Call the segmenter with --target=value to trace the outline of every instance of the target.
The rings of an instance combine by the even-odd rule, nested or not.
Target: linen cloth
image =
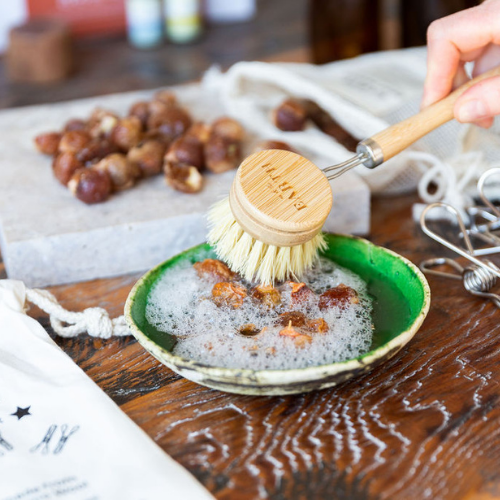
[[[165,453],[137,426],[112,401],[52,340],[40,324],[25,313],[25,285],[20,281],[0,280],[0,500],[141,500],[162,499],[207,500],[213,498],[194,477]]]
[[[271,111],[289,96],[312,99],[327,111],[351,134],[361,140],[418,112],[426,73],[426,48],[413,48],[401,50],[375,53],[319,66],[309,64],[246,62],[237,63],[224,73],[213,67],[204,77],[204,85],[218,93],[227,113],[241,121],[246,128],[289,143],[305,155],[321,156],[320,168],[340,162],[352,157],[352,153],[313,126],[299,132],[283,132],[274,126],[270,118]],[[424,202],[445,201],[461,208],[471,203],[477,178],[500,159],[500,128],[498,120],[490,131],[459,123],[453,120],[427,135],[410,148],[373,170],[360,166],[354,170],[369,186],[372,193],[389,195],[405,193],[417,189]],[[437,190],[429,189],[432,184],[437,185]]]

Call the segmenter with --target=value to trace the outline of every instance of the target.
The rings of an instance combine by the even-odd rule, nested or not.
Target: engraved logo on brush
[[[287,199],[291,200],[293,205],[297,211],[301,210],[307,207],[307,206],[300,198],[296,193],[292,185],[291,185],[286,181],[282,181],[279,174],[277,174],[276,169],[272,167],[270,163],[266,163],[261,166],[268,175],[271,181],[268,184],[269,188],[275,193],[282,199]]]

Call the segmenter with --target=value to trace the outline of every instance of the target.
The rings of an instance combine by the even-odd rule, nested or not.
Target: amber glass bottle
[[[379,48],[378,41],[378,6],[379,0],[309,0],[309,30],[313,63],[321,64],[331,61],[353,57],[362,53],[375,51]]]

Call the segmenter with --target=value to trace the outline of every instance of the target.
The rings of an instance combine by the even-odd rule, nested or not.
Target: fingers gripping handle
[[[459,97],[468,89],[479,82],[495,76],[500,76],[500,67],[497,67],[470,80],[443,99],[431,105],[415,115],[389,127],[368,139],[360,142],[357,149],[357,153],[365,153],[368,158],[363,164],[371,169],[393,157],[424,136],[450,120],[454,117],[454,106]]]

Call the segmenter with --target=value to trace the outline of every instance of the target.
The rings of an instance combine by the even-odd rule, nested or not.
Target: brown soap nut
[[[212,123],[211,130],[212,130],[212,134],[227,138],[233,141],[240,142],[244,139],[244,130],[240,123],[232,118],[226,117],[220,117]]]
[[[206,144],[211,134],[212,129],[211,126],[203,122],[196,122],[186,131],[186,136],[190,136],[194,137],[199,140],[202,144]]]
[[[109,138],[113,130],[120,120],[119,116],[111,111],[100,108],[96,108],[92,113],[88,121],[88,129],[91,136],[95,138]]]
[[[223,262],[217,259],[206,259],[200,262],[196,262],[193,266],[199,278],[214,282],[227,282],[232,281],[239,276],[228,268],[229,267]]]
[[[288,337],[292,338],[296,347],[302,348],[311,343],[313,339],[311,336],[303,333],[293,326],[290,321],[288,325],[284,329],[280,330],[279,335]]]
[[[328,332],[329,331],[329,327],[326,321],[322,318],[318,318],[316,319],[312,319],[307,321],[306,324],[306,328],[311,331],[317,333],[323,334]]]
[[[244,324],[238,328],[238,333],[247,337],[253,337],[259,334],[261,331],[255,324],[251,323],[247,324]]]
[[[170,104],[164,102],[160,100],[153,100],[148,103],[148,121],[150,117],[158,117],[165,113],[167,113],[170,108],[178,106]],[[147,121],[147,126],[149,126],[148,123]]]
[[[318,306],[320,310],[325,310],[334,307],[339,307],[342,309],[347,308],[351,304],[359,304],[359,298],[357,292],[350,287],[340,283],[338,286],[330,289],[320,295]]]
[[[48,133],[42,133],[35,137],[34,141],[38,151],[44,154],[53,156],[53,155],[57,154],[62,134],[57,132],[50,132]]]
[[[111,132],[111,139],[114,144],[116,144],[119,149],[124,152],[128,152],[133,147],[137,145],[141,141],[142,135],[142,125],[140,120],[135,116],[131,116],[120,119]]]
[[[266,150],[274,149],[288,151],[296,153],[298,152],[287,143],[280,141],[272,140],[268,140],[257,144],[254,149],[254,153]]]
[[[148,177],[159,174],[162,172],[164,157],[166,149],[166,145],[158,140],[144,140],[129,150],[127,154],[127,160],[138,167],[144,177]]]
[[[236,168],[239,166],[241,159],[241,147],[240,143],[212,133],[205,147],[205,160],[206,166],[212,173],[222,173]]]
[[[241,307],[244,299],[247,295],[247,292],[245,288],[234,283],[224,282],[220,282],[215,284],[212,290],[212,301],[219,307],[230,307],[234,309]]]
[[[164,136],[166,140],[172,141],[186,132],[192,124],[192,119],[188,112],[182,108],[172,107],[160,116],[160,120],[159,124],[156,128],[160,134]]]
[[[355,152],[359,141],[350,132],[345,129],[326,111],[313,101],[311,100],[304,99],[299,101],[305,109],[310,120],[324,133],[331,136],[350,151]]]
[[[311,343],[313,339],[310,335],[304,334],[300,334],[294,338],[295,347],[302,348]]]
[[[141,142],[144,142],[152,140],[159,142],[164,145],[165,149],[166,149],[171,145],[172,141],[164,135],[159,132],[158,130],[154,129],[150,130],[146,130],[143,135],[143,138]]]
[[[136,116],[140,121],[144,131],[147,127],[147,123],[150,115],[149,103],[145,101],[141,101],[132,105],[129,110],[128,116]]]
[[[200,191],[203,186],[203,177],[197,168],[191,165],[179,164],[175,164],[167,161],[164,166],[165,178],[167,185],[177,190],[188,194],[192,194]]]
[[[259,347],[257,344],[253,344],[253,345],[246,347],[248,346],[243,346],[244,351],[246,349],[250,352],[250,356],[254,357],[258,356]]]
[[[292,325],[292,321],[289,321],[288,325],[284,328],[279,331],[279,335],[293,338],[301,335],[301,333],[297,328]]]
[[[109,196],[112,190],[111,178],[107,172],[97,170],[91,167],[78,170],[69,181],[68,186],[73,195],[82,201],[88,204],[100,203],[106,200]]]
[[[76,153],[76,156],[79,161],[86,165],[89,165],[97,162],[107,156],[114,153],[118,152],[118,149],[116,145],[107,139],[93,138],[86,146]]]
[[[87,131],[88,129],[88,124],[85,120],[79,119],[69,119],[64,126],[63,130],[64,132],[75,131]]]
[[[60,153],[68,152],[71,153],[76,153],[84,148],[91,141],[91,137],[89,133],[85,131],[77,130],[73,130],[75,131],[64,132],[59,143],[58,149]]]
[[[174,93],[168,90],[158,90],[154,95],[153,101],[159,101],[166,104],[170,106],[175,106],[179,103],[177,103],[177,99]]]
[[[196,167],[200,171],[202,171],[204,167],[204,161],[203,146],[202,142],[195,137],[184,135],[174,140],[167,152],[165,156],[165,163],[180,164],[188,165]]]
[[[281,294],[278,289],[272,286],[268,285],[259,285],[251,289],[250,294],[253,299],[259,302],[264,306],[270,309],[273,309],[280,305],[281,301]]]
[[[70,180],[77,170],[81,169],[85,166],[76,158],[75,154],[68,152],[57,154],[57,156],[54,159],[52,165],[53,174],[60,183],[66,186]]]
[[[160,113],[151,114],[147,125],[149,130],[154,130],[158,133],[164,136],[164,140],[170,142],[182,135],[189,129],[192,124],[192,120],[187,111],[179,107],[171,107]]]
[[[291,311],[280,314],[276,320],[276,324],[283,326],[290,325],[294,327],[303,327],[306,323],[307,318],[306,318],[305,314],[299,311]]]
[[[307,110],[300,100],[294,99],[286,99],[283,103],[274,110],[272,116],[273,122],[280,130],[287,131],[299,131],[304,130],[308,117]]]
[[[316,298],[316,294],[304,283],[300,283],[291,281],[287,281],[285,285],[289,287],[290,291],[291,304],[292,306],[303,305],[310,303]]]
[[[123,154],[116,153],[109,155],[103,159],[93,167],[96,170],[105,172],[109,175],[113,190],[123,190],[131,188],[136,183],[137,179],[141,176],[141,172],[138,166],[128,161],[126,156]]]

